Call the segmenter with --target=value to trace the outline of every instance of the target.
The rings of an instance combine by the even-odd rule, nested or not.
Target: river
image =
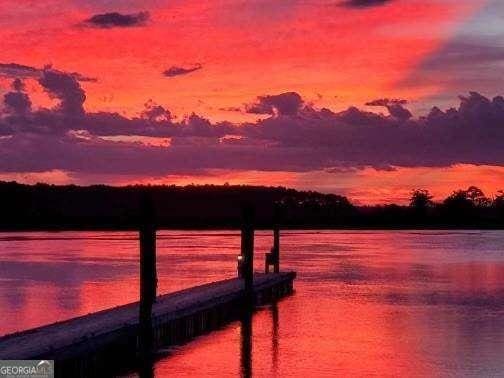
[[[262,308],[253,315],[251,324],[235,322],[222,329],[175,348],[154,365],[154,375],[182,377],[210,376],[307,377],[376,375],[381,376],[504,376],[504,231],[283,231],[281,241],[281,267],[298,271],[294,294],[275,305]],[[137,300],[138,296],[138,244],[136,232],[18,232],[0,234],[0,335],[61,320]],[[240,243],[239,233],[235,231],[158,231],[158,293],[165,293],[202,283],[235,276]],[[263,270],[264,254],[272,245],[271,232],[259,231],[256,236],[256,270]]]

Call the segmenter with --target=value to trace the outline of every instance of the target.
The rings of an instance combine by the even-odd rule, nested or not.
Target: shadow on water
[[[270,308],[271,319],[272,323],[272,367],[273,373],[277,373],[278,369],[278,365],[279,343],[279,313],[278,306],[277,302],[273,302]]]
[[[139,378],[153,378],[155,377],[154,372],[154,359],[148,359],[148,361],[146,361],[139,366],[138,374]]]
[[[245,378],[249,378],[253,376],[253,364],[252,360],[253,352],[253,311],[244,311],[240,319],[240,367],[241,377]],[[269,312],[271,317],[272,331],[271,329],[272,355],[272,373],[275,375],[278,370],[279,346],[279,311],[277,302],[273,302],[269,308]]]
[[[240,320],[241,324],[240,333],[240,359],[241,377],[246,378],[252,378],[252,319],[253,315],[252,311],[244,311],[242,315]]]

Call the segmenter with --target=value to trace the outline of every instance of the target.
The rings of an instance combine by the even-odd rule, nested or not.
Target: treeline
[[[272,226],[275,210],[281,217],[281,222],[285,227],[302,228],[451,228],[463,227],[504,228],[504,193],[500,192],[494,199],[487,199],[481,190],[475,187],[457,191],[440,203],[433,202],[432,197],[426,189],[413,191],[409,206],[390,205],[380,206],[355,206],[344,196],[307,191],[299,191],[282,187],[193,185],[187,186],[131,186],[117,187],[98,185],[84,187],[72,185],[60,186],[43,184],[25,185],[12,182],[0,182],[0,199],[1,205],[0,230],[69,229],[133,229],[138,226],[142,203],[146,195],[152,199],[159,228],[236,228],[240,226],[241,209],[245,203],[254,206],[257,226],[266,228]]]
[[[482,190],[475,186],[471,186],[467,189],[454,191],[442,201],[434,202],[433,197],[428,190],[420,189],[412,191],[408,207],[393,204],[381,206],[369,206],[361,207],[357,210],[359,219],[367,226],[381,226],[404,228],[412,227],[429,228],[504,228],[504,192],[500,190],[494,198],[487,198]]]

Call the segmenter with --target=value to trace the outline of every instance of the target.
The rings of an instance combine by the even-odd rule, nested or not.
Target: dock
[[[124,363],[137,360],[137,351],[139,328],[139,301],[57,323],[5,336],[0,338],[0,359],[38,359],[55,360],[57,376],[91,376],[111,374],[118,367],[125,368]],[[243,279],[234,278],[207,284],[164,295],[158,296],[153,308],[152,320],[154,345],[156,349],[163,348],[183,343],[194,337],[211,331],[239,318],[244,307],[245,291]],[[262,305],[279,299],[291,293],[293,289],[294,272],[262,274],[254,274],[254,305]]]
[[[254,208],[243,207],[243,221],[241,235],[241,250],[237,258],[237,277],[193,287],[172,293],[157,296],[156,247],[156,223],[152,203],[146,197],[139,227],[140,259],[140,301],[0,337],[0,360],[55,360],[55,377],[81,377],[112,376],[138,368],[142,371],[149,370],[160,351],[166,351],[170,346],[182,344],[194,337],[217,329],[234,320],[245,319],[250,323],[252,313],[256,306],[275,302],[293,292],[293,284],[296,272],[280,272],[280,239],[279,222],[275,222],[273,233],[273,247],[265,255],[265,273],[256,273],[253,268],[254,244]]]

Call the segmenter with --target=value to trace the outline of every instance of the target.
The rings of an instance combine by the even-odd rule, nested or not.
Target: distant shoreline
[[[467,229],[504,229],[504,193],[494,198],[487,198],[477,186],[455,191],[442,202],[433,202],[428,190],[414,190],[409,206],[392,204],[388,205],[364,206],[353,205],[345,196],[307,191],[299,191],[283,187],[226,185],[178,186],[160,185],[156,186],[144,185],[118,187],[99,185],[85,187],[70,185],[63,186],[42,184],[26,185],[13,182],[0,182],[0,231],[105,231],[136,230],[144,219],[146,209],[149,208],[149,222],[154,222],[159,229],[205,230],[228,229],[240,229],[243,210],[247,208],[253,209],[255,229],[270,229],[276,222],[285,229],[356,230],[400,230],[421,229],[444,230]]]

